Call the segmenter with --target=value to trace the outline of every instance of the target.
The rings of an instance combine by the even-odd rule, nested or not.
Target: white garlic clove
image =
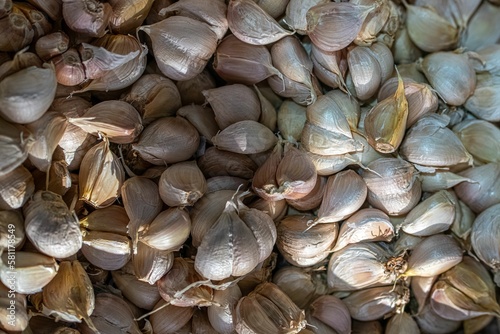
[[[236,304],[237,304],[242,295],[238,285],[233,285],[224,290],[214,290],[213,297],[214,304],[208,307],[207,312],[210,323],[217,332],[223,334],[229,334],[233,333],[235,329],[234,316]]]
[[[421,314],[425,307],[430,304],[427,301],[433,286],[439,276],[435,274],[435,276],[426,277],[418,276],[412,277],[410,285],[412,292],[418,304],[418,310],[417,314]]]
[[[372,51],[368,47],[356,46],[349,50],[348,49],[347,59],[349,70],[356,95],[359,100],[366,100],[373,96],[377,92],[382,81],[382,70],[380,64]]]
[[[193,206],[195,202],[201,198],[207,190],[207,184],[204,176],[200,169],[194,161],[188,161],[175,164],[167,168],[162,174],[159,181],[159,193],[164,203],[171,207],[174,206]]]
[[[334,330],[335,333],[342,334],[347,334],[351,333],[351,320],[349,310],[341,300],[333,295],[322,295],[314,300],[309,306],[308,310],[311,317],[314,317]]]
[[[35,186],[32,174],[24,166],[20,165],[20,166],[0,177],[0,187],[2,190],[0,194],[0,210],[11,210],[20,208],[28,201],[35,191]]]
[[[386,287],[378,287],[361,290],[354,292],[342,300],[347,307],[353,319],[361,321],[370,321],[383,318],[385,315],[394,311],[398,302],[403,298],[400,295],[391,285]]]
[[[419,178],[422,184],[422,190],[426,192],[436,192],[442,190],[449,189],[463,182],[468,182],[472,183],[477,182],[469,178],[463,177],[457,174],[450,172],[437,170],[432,173],[420,173]]]
[[[83,239],[82,252],[85,257],[90,263],[105,270],[117,270],[124,266],[131,258],[131,244],[130,239],[126,236],[113,233],[97,231],[85,231],[83,234]]]
[[[500,162],[500,129],[489,122],[482,120],[466,120],[454,126],[453,130],[461,140],[468,152],[470,152],[476,161],[480,161],[485,163],[494,162]]]
[[[299,308],[303,309],[309,304],[316,293],[316,285],[312,277],[311,273],[304,269],[293,266],[287,266],[277,270],[273,276],[273,283],[277,285]]]
[[[173,252],[167,251],[161,251],[154,248],[150,247],[144,243],[139,241],[137,245],[137,253],[133,254],[132,261],[134,273],[137,278],[141,281],[146,282],[152,285],[167,273],[173,265],[174,257]]]

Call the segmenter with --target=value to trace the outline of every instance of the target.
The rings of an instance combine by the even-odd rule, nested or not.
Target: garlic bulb
[[[174,80],[186,80],[191,79],[202,72],[209,59],[215,52],[217,45],[217,36],[210,28],[207,24],[191,18],[183,16],[173,16],[154,24],[146,26],[142,26],[137,29],[143,31],[149,35],[152,41],[152,46],[157,64],[163,74],[167,77]]]
[[[80,231],[78,222],[72,214],[60,196],[48,191],[37,191],[24,210],[26,235],[28,238],[39,251],[47,255],[58,258],[65,258],[75,254],[82,246],[82,237]]]
[[[258,210],[248,208],[240,202],[237,204],[232,200],[227,202],[224,210],[214,225],[210,228],[201,241],[195,260],[195,269],[205,278],[216,280],[221,280],[233,276],[242,276],[252,271],[257,265],[271,254],[272,248],[276,240],[276,229],[273,221],[268,215]]]
[[[0,83],[0,116],[11,122],[24,124],[36,121],[47,111],[55,96],[57,84],[54,65],[44,64],[42,68],[34,67],[29,67],[21,70],[3,79]]]

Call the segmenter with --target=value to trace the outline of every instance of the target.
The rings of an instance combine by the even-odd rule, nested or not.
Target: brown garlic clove
[[[113,0],[108,2],[111,6],[112,10],[109,20],[110,29],[115,33],[125,34],[134,32],[144,21],[154,1],[152,0],[144,0],[132,2],[128,0]]]
[[[177,115],[183,117],[189,121],[198,131],[200,135],[204,137],[207,142],[211,143],[211,139],[220,131],[220,129],[216,122],[215,117],[214,111],[210,108],[197,105],[190,105],[179,108],[177,111]]]
[[[214,78],[206,68],[203,71],[191,79],[177,81],[176,85],[178,89],[181,96],[182,104],[184,106],[193,105],[191,104],[202,105],[205,103],[205,98],[202,93],[203,90],[207,90],[209,89],[216,88],[216,83]]]
[[[288,35],[292,35],[293,33],[282,28],[268,13],[252,0],[231,0],[228,5],[227,14],[227,18],[230,30],[236,37],[246,43],[254,45],[266,45],[275,42]]]
[[[204,175],[208,178],[218,176],[232,176],[247,179],[253,178],[255,172],[257,168],[257,166],[247,155],[219,150],[214,147],[210,147],[205,152],[198,160],[198,164]]]
[[[16,10],[17,11],[12,11],[0,19],[0,30],[4,33],[0,41],[0,51],[5,52],[15,52],[20,50],[29,45],[32,41],[34,37],[34,30],[28,18],[20,11]]]
[[[42,59],[46,61],[54,57],[63,53],[68,49],[69,45],[69,37],[65,33],[61,31],[57,31],[46,35],[39,38],[36,42],[35,46],[36,54]]]
[[[275,145],[278,139],[271,130],[270,130],[264,125],[255,121],[249,120],[243,120],[227,127],[211,139],[215,147],[219,149],[235,153],[247,154],[260,153],[266,151]]]
[[[107,28],[112,10],[110,3],[104,3],[94,0],[63,0],[62,13],[64,20],[70,29],[78,33],[81,33],[93,37],[102,37],[105,33],[105,29]]]
[[[5,175],[0,176],[0,187],[2,190],[0,194],[0,210],[9,210],[21,208],[31,197],[33,195],[35,188],[33,176],[24,166],[21,165]]]
[[[64,258],[76,254],[82,245],[82,238],[79,227],[78,222],[72,214],[62,199],[61,196],[48,191],[38,191],[24,209],[26,235],[28,238],[39,251],[47,255],[58,258]]]

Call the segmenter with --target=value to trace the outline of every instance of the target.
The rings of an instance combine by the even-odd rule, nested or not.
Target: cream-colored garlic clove
[[[40,252],[53,257],[60,258],[68,257],[75,254],[82,246],[82,238],[79,227],[78,222],[72,214],[62,199],[61,196],[48,191],[38,191],[24,208],[26,236]]]
[[[275,145],[277,141],[277,138],[272,131],[264,125],[255,121],[249,120],[243,120],[229,126],[212,138],[212,141],[216,148],[235,153],[247,154],[260,153],[266,151]]]
[[[193,206],[196,201],[202,197],[207,190],[206,179],[194,160],[175,164],[167,168],[162,174],[159,181],[159,193],[164,203],[170,206]]]
[[[401,229],[406,233],[419,236],[428,236],[447,231],[449,229],[455,218],[456,204],[457,206],[456,199],[447,190],[441,190],[426,199],[410,211],[401,225]]]
[[[83,239],[82,252],[86,259],[92,264],[105,270],[117,270],[124,266],[131,258],[131,240],[126,236],[113,233],[97,231],[85,231],[83,234]]]
[[[209,25],[203,22],[184,16],[173,16],[152,25],[138,27],[139,31],[143,31],[149,35],[152,41],[152,46],[157,64],[164,75],[169,78],[175,80],[186,80],[191,79],[202,72],[209,59],[215,52],[217,45],[217,35],[211,30]]]
[[[85,155],[82,161],[80,169],[79,178],[80,197],[88,203],[97,208],[111,205],[121,194],[120,190],[125,178],[125,173],[121,163],[116,155],[111,151],[108,140],[105,137],[104,140],[90,149]]]
[[[458,173],[461,176],[473,180],[468,182],[463,182],[455,186],[454,189],[458,197],[474,211],[474,212],[479,213],[492,206],[492,205],[500,203],[500,177],[500,163],[491,163],[484,165],[470,168]]]
[[[446,271],[462,261],[462,250],[456,241],[450,235],[436,234],[426,238],[418,244],[416,246],[408,259],[408,268],[403,275],[406,276],[421,276],[428,277],[438,275]]]
[[[288,35],[292,35],[293,33],[282,28],[277,21],[256,3],[251,0],[231,0],[228,5],[227,14],[227,18],[230,30],[236,37],[246,43],[254,45],[266,45],[275,42]]]
[[[393,225],[386,214],[378,209],[369,208],[359,210],[347,219],[341,224],[335,246],[331,251],[338,251],[350,244],[355,244],[359,242],[376,241],[391,241],[395,234]]]
[[[319,224],[308,228],[308,223],[315,218],[310,215],[292,215],[286,217],[280,221],[277,227],[278,238],[277,239],[277,246],[281,253],[287,261],[296,266],[303,267],[311,266],[320,262],[328,256],[334,244],[338,231],[338,223],[323,224]]]
[[[0,187],[2,190],[0,194],[0,210],[9,210],[21,208],[30,198],[33,194],[35,190],[35,186],[33,177],[29,170],[21,165],[5,175],[0,176]]]
[[[163,299],[172,305],[183,307],[192,307],[196,306],[200,307],[212,305],[213,293],[212,288],[203,285],[186,289],[194,283],[203,280],[203,277],[195,271],[193,261],[179,257],[174,259],[173,265],[166,275],[156,282],[160,294]]]

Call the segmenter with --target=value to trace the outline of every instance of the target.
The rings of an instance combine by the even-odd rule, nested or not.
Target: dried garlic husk
[[[40,170],[47,173],[52,161],[52,156],[60,140],[63,136],[67,125],[67,118],[57,112],[52,112],[50,111],[45,113],[42,117],[37,120],[26,125],[26,128],[34,134],[35,142],[30,147],[28,151],[31,163]]]
[[[207,231],[202,240],[195,259],[195,270],[207,279],[220,280],[233,276],[242,276],[252,271],[261,262],[269,256],[276,241],[276,228],[272,219],[266,214],[258,210],[246,207],[243,203],[230,200],[226,204],[223,212],[211,228]]]
[[[20,166],[8,173],[0,176],[0,187],[2,190],[0,193],[0,210],[9,210],[21,208],[33,194],[35,190],[34,180],[32,174],[24,166],[20,165]]]
[[[439,96],[448,104],[454,106],[461,106],[473,94],[476,87],[476,75],[472,63],[469,58],[477,58],[477,54],[471,53],[459,54],[452,52],[436,52],[426,56],[421,63],[421,68],[426,77]]]
[[[367,6],[350,3],[333,3],[329,3],[317,5],[308,10],[306,15],[307,27],[306,31],[309,37],[314,44],[321,49],[330,52],[340,50],[348,46],[355,39],[362,27],[364,21],[371,11],[375,9],[376,5]]]
[[[353,319],[361,321],[370,321],[380,319],[386,315],[394,311],[398,305],[404,303],[404,299],[399,291],[392,286],[387,286],[385,287],[378,287],[361,290],[354,292],[342,300],[347,307]]]
[[[56,276],[44,288],[41,293],[42,297],[42,313],[49,315],[53,315],[69,322],[79,322],[83,319],[91,329],[97,332],[90,317],[95,308],[95,299],[92,284],[85,271],[79,261],[62,261],[59,266],[59,270]]]
[[[248,44],[240,40],[233,35],[228,35],[218,46],[214,58],[213,66],[218,75],[226,81],[251,85],[264,80],[270,76],[275,75],[282,75],[272,64],[271,55],[269,51],[265,46]]]
[[[60,258],[65,258],[75,254],[82,246],[82,238],[79,227],[78,221],[69,210],[60,195],[47,191],[38,191],[28,203],[24,209],[26,236],[40,252],[53,257]]]
[[[462,250],[456,241],[450,235],[436,234],[426,238],[415,246],[408,260],[408,268],[402,276],[421,276],[428,277],[438,275],[446,271],[462,261]]]
[[[419,334],[420,330],[416,322],[410,314],[406,312],[400,312],[395,315],[391,317],[387,324],[385,334],[397,334],[401,333],[412,334]]]
[[[293,33],[282,28],[268,13],[252,0],[230,0],[228,5],[227,14],[227,18],[230,30],[236,37],[246,43],[254,45],[266,45],[275,42],[288,35],[292,35]]]
[[[241,84],[236,84],[232,85],[228,85],[208,90],[202,92],[208,102],[214,111],[216,123],[222,131],[229,126],[238,122],[246,120],[258,121],[261,112],[260,107],[260,102],[256,93],[250,88]]]
[[[351,317],[348,309],[341,300],[333,295],[324,295],[317,298],[309,305],[308,312],[310,316],[315,318],[327,325],[339,334],[347,334],[351,333]]]
[[[427,333],[433,333],[437,334],[444,333],[452,333],[457,331],[461,326],[462,322],[450,320],[443,318],[437,314],[435,312],[432,308],[428,302],[422,310],[415,318],[416,321],[421,330]]]
[[[495,277],[495,283],[500,287],[500,249],[498,241],[500,233],[500,224],[498,223],[500,219],[500,204],[496,204],[486,209],[479,214],[474,221],[470,237],[472,248],[477,256],[487,265],[493,270]]]
[[[173,264],[174,258],[173,252],[167,251],[161,251],[154,248],[150,247],[144,243],[139,241],[137,245],[137,254],[133,254],[132,262],[135,275],[140,281],[148,282],[151,286],[154,284],[169,271]]]
[[[15,263],[11,267],[12,261],[12,253],[5,250],[0,260],[0,280],[13,291],[22,294],[31,294],[39,292],[52,280],[57,273],[59,267],[54,258],[41,254],[22,251],[15,253]]]
[[[402,223],[401,228],[406,233],[419,236],[428,236],[447,231],[449,229],[455,218],[456,204],[457,206],[456,200],[448,191],[442,190],[429,197],[419,204],[409,212]]]
[[[359,210],[347,219],[341,224],[335,246],[332,250],[335,252],[340,250],[350,244],[355,244],[360,242],[377,241],[385,241],[389,242],[394,236],[394,227],[386,214],[378,209],[368,208]]]
[[[20,332],[25,330],[28,326],[29,319],[26,308],[27,304],[26,299],[26,295],[20,294],[15,294],[12,297],[9,288],[0,283],[0,311],[1,309],[0,318],[0,330],[2,329],[7,331]],[[9,309],[7,309],[13,305],[14,305],[15,312],[15,316],[12,317]]]
[[[218,176],[232,176],[247,179],[252,179],[257,168],[257,165],[247,155],[219,150],[214,147],[209,147],[205,152],[198,160],[198,166],[207,178]]]
[[[190,233],[191,223],[188,212],[184,209],[177,207],[172,207],[158,214],[154,220],[149,224],[145,226],[143,230],[139,234],[139,240],[151,247],[161,250],[169,251],[179,250],[187,239]]]
[[[406,128],[410,127],[420,118],[425,114],[435,112],[438,107],[438,99],[436,94],[429,85],[417,82],[412,79],[407,78],[403,78],[404,88],[404,92],[408,105],[408,116],[406,124]],[[378,101],[383,100],[396,92],[399,82],[398,78],[390,78],[381,87],[378,93]]]
[[[405,95],[403,80],[398,73],[398,86],[396,91],[393,96],[388,97],[380,102],[367,113],[365,120],[365,129],[368,141],[373,148],[382,153],[392,153],[397,150],[403,139],[405,132],[408,115],[408,102]]]
[[[461,140],[467,150],[475,159],[485,163],[494,162],[500,162],[500,130],[494,125],[489,122],[482,120],[466,120],[454,126],[453,130]]]
[[[49,108],[55,96],[57,84],[54,65],[45,63],[41,68],[33,66],[21,70],[3,79],[0,83],[0,116],[10,122],[25,124],[38,120]]]
[[[277,116],[277,124],[280,134],[285,140],[292,141],[300,141],[302,130],[306,121],[306,108],[292,101],[285,100],[281,105],[278,111]]]
[[[380,158],[368,164],[367,169],[363,171],[362,175],[368,189],[368,200],[371,205],[391,215],[401,215],[407,213],[417,204],[420,199],[421,193],[421,185],[416,176],[417,172],[413,165],[404,160],[395,158]]]
[[[473,159],[460,140],[447,126],[449,122],[449,117],[442,115],[430,114],[418,120],[408,131],[400,147],[400,153],[403,158],[412,163],[424,166],[435,167],[448,167],[460,164],[471,164]]]
[[[195,0],[181,0],[163,9],[158,13],[161,15],[170,14],[184,16],[199,20],[209,25],[211,29],[217,36],[218,40],[222,39],[226,33],[228,28],[228,23],[226,17],[226,10],[227,8],[224,2],[220,1],[210,3],[206,2],[202,2]]]
[[[213,293],[212,288],[205,286],[192,286],[193,283],[203,280],[203,277],[195,271],[193,261],[179,257],[174,259],[172,268],[159,280],[156,283],[160,294],[163,299],[172,305],[183,307],[200,307],[212,305]]]
[[[172,305],[164,306],[168,303],[165,300],[161,299],[155,306],[151,315],[149,319],[154,333],[175,333],[179,331],[185,325],[189,322],[193,315],[195,308],[191,307],[179,307]]]
[[[133,253],[136,254],[137,250],[138,233],[148,224],[152,222],[162,210],[163,204],[160,197],[157,184],[150,180],[143,177],[131,177],[124,182],[120,191],[122,196],[124,208],[130,220],[128,227],[128,233],[132,241]]]
[[[198,132],[195,127],[182,117],[163,117],[149,124],[142,132],[138,142],[132,145],[133,149],[136,150],[143,159],[155,165],[163,165],[167,163],[175,163],[189,159],[195,152],[198,147],[200,141]]]
[[[500,99],[499,89],[500,87],[500,75],[493,75],[489,73],[481,73],[476,75],[477,81],[476,88],[473,94],[465,102],[464,107],[477,117],[492,122],[496,122],[500,121],[500,113],[497,107]]]
[[[357,173],[352,170],[346,170],[338,173],[329,177],[327,183],[324,196],[318,212],[318,218],[314,220],[313,225],[323,223],[329,223],[338,222],[348,217],[358,210],[362,206],[366,199],[367,195],[367,187],[364,181]]]
[[[130,334],[140,334],[142,333],[138,326],[133,313],[126,301],[119,297],[111,293],[98,293],[95,297],[95,307],[90,318],[92,321],[96,329],[101,333],[115,333],[119,327],[120,331]],[[78,327],[82,334],[92,334],[94,333],[87,325],[83,324]],[[65,332],[58,334],[67,334]]]
[[[459,37],[459,29],[456,27],[455,22],[451,22],[437,12],[433,7],[427,6],[420,7],[420,6],[409,5],[406,1],[403,1],[407,11],[406,27],[411,40],[422,50],[428,52],[433,52],[453,49],[457,45]]]
[[[264,125],[255,121],[249,120],[243,120],[229,126],[212,138],[215,147],[219,149],[231,152],[245,154],[263,153],[275,145],[278,139],[271,130]]]
[[[403,273],[406,268],[406,264],[404,260],[400,258],[393,258],[389,252],[382,247],[374,243],[361,242],[349,245],[338,251],[333,253],[329,261],[327,275],[328,286],[335,291],[357,291],[366,288],[389,285],[393,284],[396,280],[399,274]]]
[[[104,3],[94,0],[64,0],[62,7],[62,16],[72,31],[94,37],[100,37],[105,34],[105,31],[112,13],[112,6],[108,3]]]
[[[6,211],[0,211],[0,249],[8,249],[9,245],[11,249],[15,248],[19,249],[24,243],[25,239],[24,223],[24,219],[22,215],[19,211],[11,210]]]
[[[233,334],[235,329],[234,319],[235,307],[242,295],[238,285],[233,285],[223,290],[215,290],[213,293],[213,298],[214,304],[209,306],[207,310],[209,320],[212,327],[220,334]]]
[[[236,332],[241,334],[244,333],[297,333],[306,326],[305,315],[304,311],[299,309],[289,298],[286,294],[282,291],[273,283],[266,282],[259,285],[248,295],[240,299],[236,307],[235,314]]]
[[[470,179],[471,181],[461,183],[455,186],[454,189],[458,197],[476,213],[480,213],[493,205],[500,203],[500,163],[488,163],[488,164],[476,167],[472,167],[457,174],[463,177]]]
[[[105,270],[117,270],[124,266],[131,258],[131,240],[126,236],[108,232],[96,231],[83,231],[83,239],[82,252],[86,259],[92,264]]]
[[[85,155],[82,161],[79,176],[80,197],[88,203],[97,208],[109,206],[120,196],[120,190],[125,178],[125,173],[122,165],[118,158],[110,149],[108,140],[105,137],[104,140],[90,149]]]
[[[108,138],[110,142],[121,144],[133,143],[139,135],[143,128],[141,118],[139,114],[135,108],[126,102],[115,100],[101,102],[93,106],[84,113],[81,117],[75,118],[69,118],[69,122],[94,135],[102,134]]]
[[[308,223],[315,218],[310,215],[288,215],[278,223],[277,230],[278,237],[277,240],[277,246],[284,258],[290,263],[299,267],[307,267],[319,263],[327,257],[333,247],[338,231],[338,223],[324,224],[319,224],[308,228]]]
[[[299,308],[304,309],[311,301],[316,294],[316,285],[312,278],[311,273],[304,269],[293,266],[286,266],[281,268],[274,273],[272,282],[278,286]]]
[[[167,168],[162,174],[159,181],[159,193],[164,203],[170,206],[193,206],[196,201],[202,197],[207,190],[206,180],[203,174],[197,165],[195,161],[187,161],[175,164]]]
[[[215,52],[217,45],[217,35],[213,32],[208,24],[185,16],[173,16],[151,25],[138,27],[138,31],[143,31],[148,34],[152,41],[152,46],[156,62],[161,72],[167,77],[174,80],[186,80],[191,79],[202,72],[209,59]]]

